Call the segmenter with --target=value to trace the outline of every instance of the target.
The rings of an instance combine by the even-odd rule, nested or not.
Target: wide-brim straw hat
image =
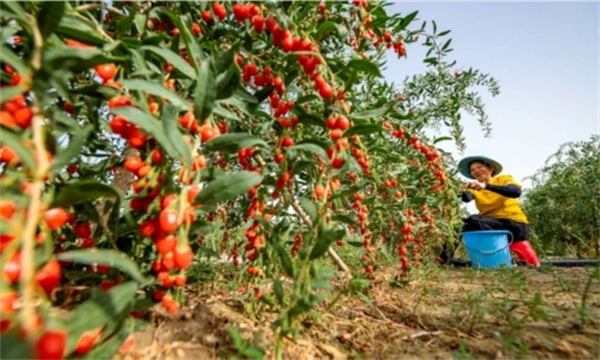
[[[470,179],[475,179],[470,173],[469,168],[471,163],[475,161],[481,161],[485,163],[490,164],[494,169],[494,176],[500,174],[503,168],[502,165],[498,162],[488,157],[484,156],[470,156],[462,159],[458,164],[458,168],[460,173],[464,176]]]

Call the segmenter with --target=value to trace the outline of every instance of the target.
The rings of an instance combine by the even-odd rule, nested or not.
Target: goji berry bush
[[[274,326],[280,339],[298,332],[298,320],[324,298],[336,269],[348,279],[348,289],[366,286],[376,278],[379,252],[397,254],[399,278],[406,278],[434,248],[453,235],[460,221],[452,159],[438,145],[442,142],[464,148],[460,116],[471,113],[488,130],[484,106],[474,87],[484,87],[494,95],[499,91],[494,79],[474,69],[463,70],[447,57],[451,53],[449,32],[417,19],[417,13],[390,14],[383,3],[358,0],[350,2],[110,2],[2,2],[0,23],[2,32],[1,65],[1,240],[2,358],[108,357],[131,346],[129,334],[141,325],[137,317],[156,302],[174,314],[185,300],[186,271],[207,251],[228,253],[252,292],[251,301],[264,302],[279,310]],[[410,75],[403,84],[390,84],[381,76],[388,54],[394,54],[401,64],[412,46],[427,46],[427,73]],[[56,316],[56,292],[76,284],[93,288],[66,316]],[[359,259],[343,259],[334,249],[347,243],[362,249]],[[202,240],[219,230],[224,234],[220,249],[207,249]],[[273,282],[274,296],[264,296],[255,284],[268,278]],[[444,129],[452,136],[432,138],[424,132],[432,128]]]

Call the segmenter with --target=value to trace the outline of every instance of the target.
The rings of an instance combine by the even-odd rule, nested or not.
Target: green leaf
[[[109,99],[119,94],[120,90],[115,88],[111,86],[107,86],[100,84],[94,84],[90,85],[77,88],[73,88],[70,93],[87,95],[91,96],[98,97],[105,99]]]
[[[439,142],[451,140],[453,140],[453,138],[449,136],[443,136],[445,137],[440,137],[435,139],[433,142],[435,144],[437,144]]]
[[[204,153],[218,151],[228,153],[234,153],[244,148],[257,146],[264,147],[269,145],[263,140],[246,133],[227,133],[216,137],[202,145],[202,152]]]
[[[282,263],[283,268],[287,276],[291,278],[293,278],[294,274],[292,262],[290,257],[287,251],[278,243],[276,243],[275,246],[279,256]]]
[[[50,69],[47,71],[53,71],[53,69],[67,69],[72,72],[86,71],[95,66],[107,63],[122,63],[128,60],[124,57],[118,57],[110,55],[106,55],[99,49],[92,49],[72,47],[66,48],[51,48],[44,53],[44,66]]]
[[[51,208],[69,205],[75,205],[95,200],[102,197],[113,197],[121,201],[122,195],[118,189],[112,185],[108,185],[93,179],[86,179],[60,188],[52,201]]]
[[[189,15],[180,15],[168,10],[165,8],[160,8],[159,10],[166,15],[173,21],[174,25],[178,28],[180,33],[180,37],[183,39],[187,49],[188,56],[189,56],[194,67],[198,68],[197,67],[201,60],[204,60],[204,56],[200,49],[198,40],[193,36],[190,30],[191,28],[191,24],[189,20]]]
[[[352,127],[344,132],[344,137],[349,137],[353,135],[364,135],[381,132],[386,130],[381,126],[376,124],[366,124],[362,125],[356,125]]]
[[[31,75],[30,69],[25,64],[11,49],[4,45],[0,46],[0,61],[11,66],[15,71],[15,72],[20,74],[25,79],[30,77]]]
[[[27,14],[22,7],[19,2],[15,1],[2,1],[0,4],[0,8],[3,15],[14,15],[17,19],[23,22],[29,22],[31,21],[27,18]],[[7,9],[9,13],[7,14]]]
[[[212,113],[214,105],[216,94],[215,78],[210,61],[204,61],[197,71],[197,81],[194,96],[195,107],[194,108],[194,114],[199,121],[205,120]]]
[[[348,33],[347,29],[342,26],[336,22],[329,20],[324,22],[318,27],[316,37],[320,37],[324,36],[326,32],[335,30],[339,38],[345,38]]]
[[[216,99],[224,99],[229,97],[233,95],[235,91],[239,88],[241,76],[239,68],[237,66],[233,66],[225,72],[219,74],[216,79],[217,92]]]
[[[437,65],[438,63],[438,59],[435,57],[431,57],[424,59],[423,62],[433,65]]]
[[[134,16],[133,21],[137,31],[140,34],[144,34],[146,30],[147,17],[146,14],[138,13],[137,12]]]
[[[436,36],[441,37],[442,37],[450,33],[451,31],[452,30],[448,30],[441,32]]]
[[[168,105],[163,108],[163,127],[166,136],[179,155],[176,159],[183,159],[188,170],[191,171],[192,165],[192,160],[191,151],[186,144],[180,131],[176,120],[177,110],[173,105]]]
[[[304,197],[300,197],[299,200],[298,200],[302,208],[311,219],[314,223],[317,219],[318,215],[317,212],[317,208],[315,204],[310,200]]]
[[[196,80],[196,73],[193,67],[191,66],[177,54],[167,49],[162,48],[155,46],[142,46],[139,50],[145,51],[149,51],[154,53],[159,56],[172,65],[174,69],[178,70],[180,72],[189,79]]]
[[[113,250],[101,249],[91,251],[87,250],[76,250],[64,252],[56,255],[57,259],[63,261],[69,261],[87,265],[98,264],[107,265],[129,275],[134,280],[140,284],[140,286],[145,286],[154,280],[151,278],[146,278],[140,271],[136,263],[122,253]]]
[[[13,330],[1,335],[0,338],[0,359],[34,359],[35,357],[32,346],[27,342],[23,341],[22,336],[19,335],[18,332]]]
[[[349,114],[349,117],[353,119],[361,119],[365,120],[381,116],[387,113],[389,109],[390,108],[386,106],[375,109],[369,110],[366,111]]]
[[[211,182],[199,193],[194,202],[196,204],[211,204],[218,203],[236,198],[238,196],[246,193],[253,187],[259,184],[262,180],[262,176],[254,172],[248,172],[244,171],[242,172],[226,174]]]
[[[65,9],[65,2],[61,1],[59,2],[49,1],[43,3],[37,17],[38,26],[39,26],[40,33],[44,39],[53,33],[55,29],[58,25],[64,13]]]
[[[418,13],[418,11],[413,11],[415,12],[411,13],[404,17],[400,23],[395,29],[396,32],[399,32],[405,29],[416,17]]]
[[[307,151],[319,156],[323,159],[327,159],[329,157],[328,156],[325,150],[320,146],[316,144],[312,143],[300,143],[302,144],[297,144],[287,149],[292,150],[298,150]]]
[[[234,63],[235,55],[238,53],[242,42],[238,41],[229,49],[221,54],[215,62],[215,69],[217,73],[221,73],[229,69],[233,66],[238,67]]]
[[[25,92],[26,88],[23,86],[6,86],[1,88],[0,89],[0,102],[4,103],[5,102],[10,100],[16,96],[21,94]]]
[[[121,329],[117,334],[112,336],[107,340],[98,345],[94,346],[89,352],[84,355],[81,359],[88,359],[92,360],[99,359],[111,359],[118,352],[120,348],[128,337],[130,333],[125,329]]]
[[[22,164],[26,167],[33,170],[36,167],[31,150],[25,147],[22,142],[20,137],[11,132],[7,130],[2,130],[0,138],[0,144],[6,145],[11,149],[16,152]]]
[[[279,279],[275,279],[274,282],[274,292],[276,300],[278,301],[280,305],[284,305],[284,292],[282,284],[280,280]]]
[[[189,110],[189,102],[185,100],[175,93],[171,91],[159,83],[140,79],[126,79],[122,81],[123,86],[128,89],[142,91],[157,97],[163,98],[167,100],[172,104],[178,108],[183,111]]]
[[[178,160],[179,154],[173,146],[171,142],[164,132],[164,128],[160,122],[150,115],[139,109],[131,107],[120,107],[112,110],[114,114],[125,116],[128,121],[140,126],[143,130],[157,140],[158,142],[168,155]]]
[[[319,236],[319,237],[310,254],[310,259],[312,260],[320,257],[326,252],[333,242],[343,238],[346,232],[345,230],[327,230]]]
[[[333,288],[329,281],[335,272],[332,268],[325,266],[319,268],[317,272],[317,276],[311,280],[311,287],[316,290],[332,290]]]
[[[52,165],[49,171],[53,172],[61,169],[65,166],[70,163],[72,159],[79,155],[88,138],[94,127],[90,125],[88,125],[78,131],[73,133],[66,148],[60,150],[54,157]]]
[[[368,296],[362,293],[357,293],[356,295],[364,302],[372,308],[375,308],[374,305]]]
[[[135,298],[136,293],[139,287],[135,282],[127,282],[111,288],[107,293],[101,292],[98,288],[94,288],[92,292],[92,297],[77,307],[66,322],[67,330],[69,335],[66,354],[70,354],[74,350],[81,335],[86,331],[101,327],[114,325],[118,321],[123,319],[129,315],[128,313]],[[85,253],[90,254],[89,250],[79,250]],[[67,254],[62,252],[60,255]]]
[[[379,67],[370,61],[365,59],[354,59],[349,61],[347,67],[350,69],[358,70],[377,77],[382,77]]]
[[[69,39],[73,39],[89,45],[102,46],[106,43],[106,39],[102,37],[96,28],[89,22],[72,15],[64,15],[61,19],[55,31],[56,33]]]
[[[338,221],[341,222],[348,224],[354,224],[357,222],[357,218],[354,214],[350,215],[337,214],[332,216],[332,220]]]

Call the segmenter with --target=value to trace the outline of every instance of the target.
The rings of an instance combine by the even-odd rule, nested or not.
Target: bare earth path
[[[540,270],[522,268],[493,272],[479,272],[472,269],[438,268],[419,269],[414,281],[404,285],[394,282],[394,268],[379,268],[379,280],[367,291],[372,306],[357,297],[344,297],[326,314],[317,312],[303,320],[301,333],[296,341],[286,341],[284,355],[285,359],[447,359],[451,358],[508,359],[599,359],[599,339],[600,287],[597,279],[590,280],[591,268],[544,268]],[[136,344],[126,359],[196,359],[246,357],[238,352],[227,329],[234,326],[249,344],[264,351],[266,360],[274,357],[275,336],[269,325],[278,315],[264,308],[259,318],[250,318],[238,291],[202,288],[189,289],[188,302],[177,315],[169,315],[156,306],[149,316],[151,324],[144,332],[136,334]],[[585,293],[585,308],[580,307]]]

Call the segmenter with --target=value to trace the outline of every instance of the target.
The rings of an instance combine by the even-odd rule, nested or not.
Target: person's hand
[[[481,190],[486,188],[486,186],[485,182],[474,181],[467,183],[467,188],[470,189]]]

